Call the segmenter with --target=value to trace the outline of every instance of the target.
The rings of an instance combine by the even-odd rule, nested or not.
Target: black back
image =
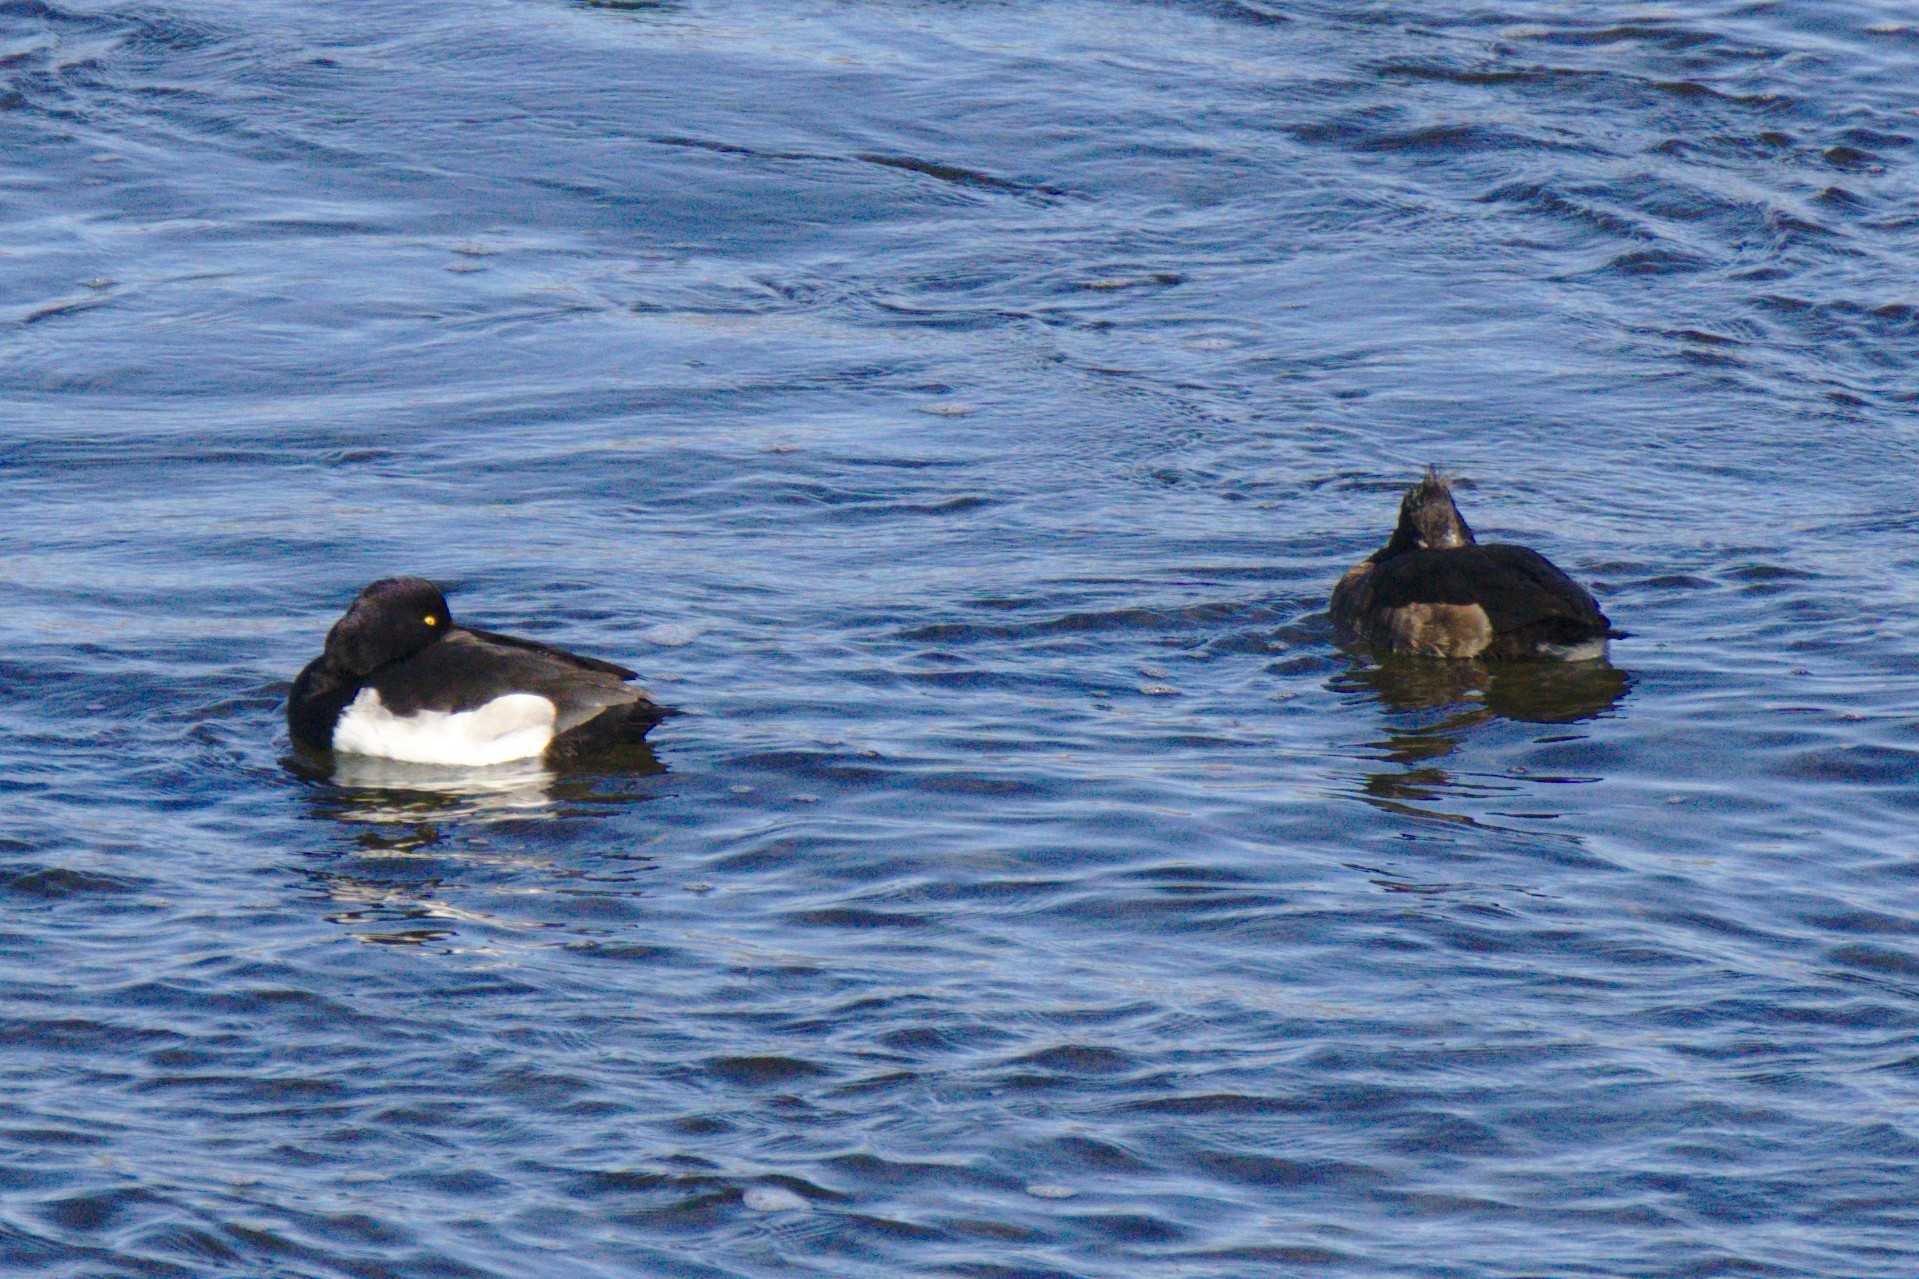
[[[1475,544],[1440,550],[1412,550],[1377,558],[1371,576],[1374,605],[1385,610],[1417,604],[1477,605],[1485,610],[1495,634],[1548,625],[1550,630],[1571,640],[1607,634],[1611,624],[1590,594],[1540,554],[1528,548],[1507,544]]]
[[[537,642],[466,628],[455,628],[439,642],[373,673],[365,682],[376,690],[388,711],[403,716],[428,711],[455,713],[473,710],[498,697],[516,693],[536,694],[553,702],[557,710],[556,732],[566,732],[611,707],[632,705],[646,700],[640,690],[627,683],[636,673],[614,664],[576,655]]]

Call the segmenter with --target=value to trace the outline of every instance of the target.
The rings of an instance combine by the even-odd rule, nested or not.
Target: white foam
[[[746,1189],[742,1197],[743,1206],[753,1211],[764,1212],[803,1211],[810,1207],[809,1203],[801,1196],[789,1189],[779,1186],[754,1186]]]
[[[671,647],[683,646],[692,643],[706,631],[706,626],[697,623],[677,622],[655,624],[639,632],[639,638],[655,645]]]
[[[375,689],[365,688],[346,709],[335,727],[332,746],[337,751],[416,763],[474,767],[496,764],[540,755],[553,740],[556,715],[554,702],[530,693],[507,694],[465,713],[424,711],[402,718],[387,710]]]

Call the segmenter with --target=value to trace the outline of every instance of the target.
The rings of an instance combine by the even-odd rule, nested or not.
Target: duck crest
[[[1449,483],[1438,472],[1436,466],[1429,465],[1427,474],[1407,492],[1402,502],[1398,521],[1394,534],[1380,556],[1384,558],[1416,550],[1445,550],[1475,545],[1474,535],[1453,501]]]

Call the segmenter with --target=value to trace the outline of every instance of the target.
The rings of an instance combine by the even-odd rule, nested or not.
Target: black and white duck
[[[323,653],[299,672],[287,704],[290,737],[301,748],[429,764],[477,767],[640,738],[669,713],[631,683],[635,671],[533,641],[455,624],[441,590],[423,579],[396,576],[367,585],[328,634]]]

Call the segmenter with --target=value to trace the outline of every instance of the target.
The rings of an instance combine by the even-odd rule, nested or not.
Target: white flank
[[[336,751],[417,763],[477,767],[541,755],[553,738],[557,707],[548,699],[529,693],[507,694],[469,712],[422,712],[402,718],[387,711],[375,689],[364,688],[337,721],[332,744]]]
[[[1554,659],[1568,661],[1583,661],[1605,657],[1608,650],[1608,640],[1606,636],[1572,645],[1558,645],[1542,644],[1539,650],[1542,656]]]

